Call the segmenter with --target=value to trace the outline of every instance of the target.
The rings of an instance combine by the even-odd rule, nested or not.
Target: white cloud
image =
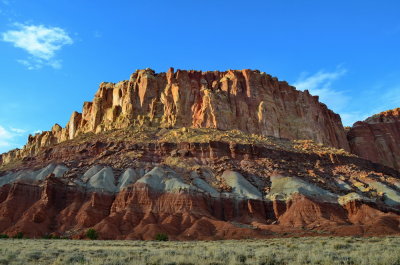
[[[25,66],[30,70],[36,70],[42,68],[43,64],[42,60],[38,60],[34,58],[30,57],[29,60],[18,60],[16,61]]]
[[[379,112],[379,111],[377,112],[371,111],[367,113],[362,113],[361,111],[357,111],[355,112],[344,112],[340,113],[341,118],[344,126],[352,126],[355,122],[359,121],[363,121],[367,118]]]
[[[348,104],[349,98],[344,91],[337,90],[332,87],[332,83],[339,78],[346,74],[347,70],[340,67],[338,67],[336,71],[332,72],[327,72],[322,70],[312,75],[308,75],[304,72],[301,76],[293,85],[299,90],[309,90],[311,94],[319,96],[321,102],[325,103],[327,106],[337,112],[341,110]]]
[[[303,73],[300,77],[293,85],[299,90],[309,90],[312,95],[318,95],[321,102],[327,105],[331,109],[337,113],[339,113],[341,117],[343,125],[347,126],[351,126],[355,121],[363,120],[369,116],[364,113],[356,111],[354,112],[348,112],[347,108],[348,110],[350,100],[350,96],[346,94],[346,91],[339,90],[333,87],[333,83],[347,73],[347,70],[339,66],[335,71],[329,72],[321,70],[316,73],[312,75],[306,74],[308,73]]]
[[[96,30],[93,32],[93,37],[96,38],[101,38],[102,37],[102,33],[100,31]]]
[[[27,131],[22,129],[16,128],[4,128],[6,127],[0,125],[0,153],[4,152],[13,148],[20,147],[22,146],[22,142],[26,140],[27,132]]]
[[[0,126],[0,147],[7,147],[11,145],[11,143],[9,142],[13,137],[12,133],[11,133],[7,130],[4,127]]]
[[[369,105],[360,105],[359,109],[355,109],[347,90],[346,91],[335,88],[333,83],[347,73],[347,70],[339,66],[335,71],[329,72],[321,70],[316,73],[311,75],[304,73],[299,78],[294,84],[295,87],[300,90],[309,90],[311,94],[319,96],[321,102],[326,104],[332,110],[340,114],[344,126],[352,126],[355,122],[364,120],[373,115],[389,109],[400,107],[400,87],[397,82],[394,82],[390,85],[386,82],[374,87],[368,89],[368,91],[363,90],[361,96],[363,96],[363,101]]]
[[[372,112],[367,113],[360,111],[353,111],[349,112],[349,105],[351,97],[345,91],[334,88],[333,83],[347,73],[347,70],[339,66],[335,71],[329,72],[321,70],[312,75],[305,73],[304,72],[294,84],[295,87],[300,90],[309,90],[311,94],[319,96],[321,102],[325,104],[335,112],[340,114],[344,126],[352,126],[355,122],[364,120],[375,113]]]
[[[398,85],[399,80],[394,82],[386,84],[382,83],[375,87],[373,91],[373,95],[368,99],[369,104],[368,105],[369,112],[362,116],[359,120],[364,120],[372,115],[377,114],[381,112],[400,107],[400,85]]]
[[[18,134],[22,134],[26,132],[27,131],[22,129],[16,128],[12,128],[12,127],[9,129],[13,132],[14,132]]]
[[[386,89],[386,90],[387,91],[382,94],[381,95],[381,102],[385,104],[388,108],[399,107],[400,107],[400,86],[391,86],[390,89]]]
[[[45,65],[47,65],[52,67],[55,69],[59,69],[62,67],[61,62],[61,60],[57,60],[45,61],[37,58],[31,57],[30,57],[26,60],[18,60],[16,61],[25,66],[30,70],[36,70],[40,69]]]
[[[18,23],[13,25],[18,29],[14,30],[10,30],[2,33],[2,41],[13,43],[14,47],[20,48],[31,54],[27,59],[19,60],[17,61],[32,70],[41,68],[43,65],[47,65],[57,69],[61,67],[61,61],[56,59],[55,58],[56,54],[63,46],[73,44],[73,40],[66,32],[66,31],[58,27],[47,27],[43,25],[27,25]]]

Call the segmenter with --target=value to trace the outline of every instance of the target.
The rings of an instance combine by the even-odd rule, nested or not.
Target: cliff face
[[[306,91],[302,92],[266,74],[251,70],[220,72],[171,71],[157,74],[147,69],[135,72],[129,80],[116,83],[102,83],[92,102],[85,102],[82,113],[74,112],[65,128],[55,124],[51,130],[29,137],[27,145],[21,150],[14,150],[0,156],[0,232],[12,236],[20,232],[32,238],[50,234],[83,239],[88,228],[95,228],[101,239],[154,239],[157,233],[166,233],[173,240],[259,238],[276,236],[355,235],[373,235],[400,234],[400,177],[398,171],[369,161],[332,147],[350,149],[339,117]],[[395,131],[398,115],[394,113],[372,118],[350,130],[349,139],[354,151],[362,138],[360,150],[385,127],[385,135],[370,152],[395,152],[394,147],[400,137]],[[368,131],[360,130],[365,127],[375,129]]]
[[[352,153],[375,162],[400,170],[400,108],[397,109],[386,111],[371,117],[362,122],[357,122],[349,131],[347,135]]]
[[[2,155],[3,164],[23,157],[35,155],[40,148],[48,146],[74,138],[83,133],[92,132],[97,133],[113,129],[127,128],[131,125],[148,125],[167,128],[178,127],[213,128],[224,130],[230,130],[237,129],[247,133],[291,139],[310,139],[334,147],[349,150],[345,133],[343,129],[340,117],[318,101],[318,97],[309,95],[308,91],[302,92],[297,90],[293,87],[266,74],[250,70],[220,72],[180,71],[175,72],[172,68],[166,73],[156,73],[149,69],[136,71],[128,80],[117,83],[102,83],[94,98],[93,102],[85,102],[82,113],[74,112],[65,128],[56,124],[51,130],[29,138],[27,145],[21,150],[16,150]]]

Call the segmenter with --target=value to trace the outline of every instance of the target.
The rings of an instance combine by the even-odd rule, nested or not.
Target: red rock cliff
[[[347,135],[352,153],[375,162],[383,164],[394,168],[400,171],[400,107],[392,110],[386,111],[368,118],[364,121],[355,123],[348,133]]]
[[[237,129],[249,133],[293,139],[310,139],[314,141],[338,148],[349,149],[344,130],[339,116],[320,103],[317,96],[310,95],[308,91],[302,92],[297,90],[285,82],[281,82],[267,74],[250,70],[230,70],[225,72],[175,71],[171,68],[167,73],[156,74],[152,69],[139,70],[132,74],[129,80],[116,83],[102,83],[94,98],[93,102],[85,102],[82,113],[74,112],[65,128],[55,125],[51,130],[29,138],[27,145],[21,150],[12,151],[2,156],[0,163],[7,163],[13,160],[37,153],[40,148],[71,139],[82,133],[92,132],[96,133],[112,129],[124,128],[133,125],[148,125],[162,127],[198,127],[215,128],[223,130]]]

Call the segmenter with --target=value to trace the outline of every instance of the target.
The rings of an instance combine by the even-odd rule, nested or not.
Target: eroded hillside
[[[302,92],[264,73],[249,70],[220,72],[178,71],[157,74],[149,69],[136,71],[129,80],[118,83],[102,83],[92,102],[85,102],[82,113],[74,112],[65,128],[56,125],[50,130],[30,137],[24,149],[11,151],[0,156],[0,233],[11,235],[21,232],[31,238],[52,234],[81,239],[88,228],[94,228],[102,239],[154,239],[156,234],[163,233],[176,240],[257,238],[283,236],[349,235],[379,235],[400,233],[400,174],[392,164],[355,152],[367,160],[351,153],[360,142],[356,126],[348,132],[351,150],[339,117],[307,92]],[[398,136],[394,134],[383,141],[390,141]]]

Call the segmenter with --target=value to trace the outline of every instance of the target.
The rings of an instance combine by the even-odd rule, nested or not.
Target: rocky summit
[[[151,240],[161,233],[174,240],[263,238],[284,236],[371,235],[400,234],[400,140],[399,109],[384,112],[357,123],[351,128],[344,128],[340,117],[307,91],[303,92],[263,72],[251,70],[230,70],[225,72],[177,71],[171,68],[167,73],[155,73],[152,69],[138,70],[127,80],[117,83],[102,83],[92,102],[84,102],[82,113],[74,112],[64,128],[57,124],[50,130],[30,137],[25,147],[0,155],[0,233],[12,236],[18,233],[31,237],[54,235],[73,238],[84,238],[87,229],[94,228],[101,239],[134,239]]]

